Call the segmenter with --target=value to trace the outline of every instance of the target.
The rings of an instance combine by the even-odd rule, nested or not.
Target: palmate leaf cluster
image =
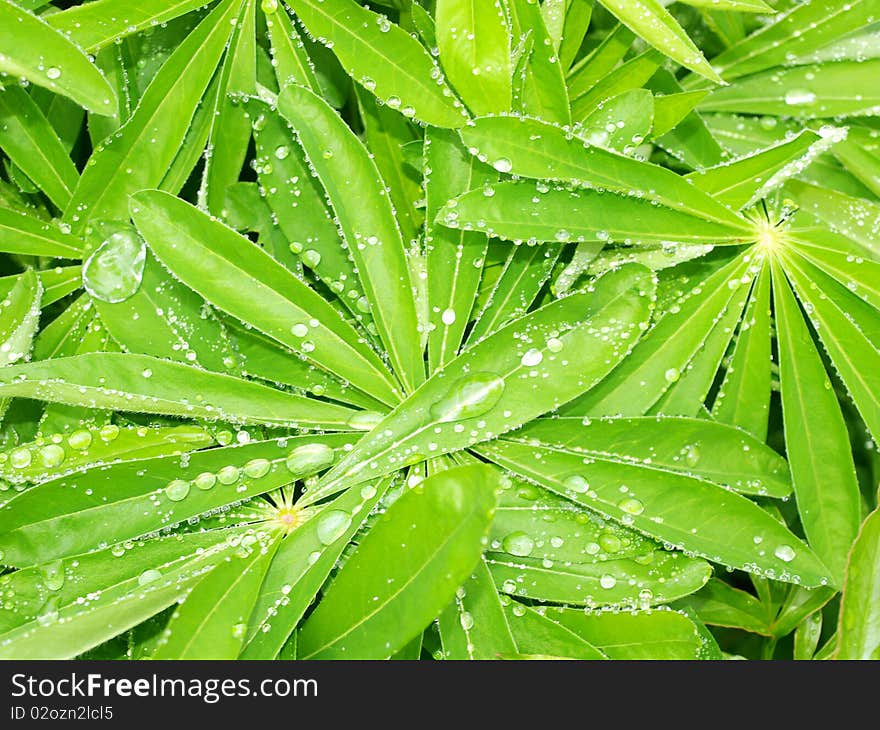
[[[878,435],[880,431],[880,86],[880,3],[875,0],[595,0],[244,0],[63,3],[0,0],[0,288],[0,437],[0,658],[436,658],[880,658]]]

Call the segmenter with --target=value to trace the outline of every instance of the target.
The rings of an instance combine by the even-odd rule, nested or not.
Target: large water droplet
[[[775,548],[774,554],[776,557],[785,562],[790,562],[797,556],[794,550],[790,545],[782,544]]]
[[[534,367],[541,363],[543,359],[543,354],[540,349],[533,348],[526,351],[521,358],[521,364],[526,367]]]
[[[196,487],[201,490],[208,490],[214,487],[217,480],[216,476],[212,473],[208,472],[203,472],[196,477],[193,481]]]
[[[135,232],[124,230],[111,234],[84,263],[82,272],[83,284],[88,293],[99,300],[111,303],[118,303],[126,300],[136,293],[141,284],[146,258],[146,244]]]
[[[175,479],[168,484],[165,488],[164,491],[168,499],[172,501],[180,501],[186,498],[190,490],[190,483],[187,481],[179,479]]]
[[[288,470],[296,476],[305,476],[328,468],[333,462],[335,458],[334,450],[329,445],[318,443],[300,445],[289,453],[285,463]]]
[[[56,444],[50,444],[40,448],[39,453],[40,460],[44,467],[51,469],[60,466],[64,460],[66,455],[64,449],[60,446]]]
[[[271,470],[271,463],[268,459],[261,458],[250,460],[243,468],[245,475],[251,478],[260,478],[266,475]]]
[[[67,441],[71,448],[78,450],[85,450],[91,445],[92,439],[91,433],[88,430],[83,429],[75,431],[69,435]]]
[[[47,564],[41,568],[43,582],[47,589],[51,591],[58,591],[63,587],[65,580],[65,574],[62,562],[60,560]]]
[[[613,575],[609,574],[603,574],[600,578],[600,586],[604,589],[611,589],[616,585],[617,581]]]
[[[153,569],[148,569],[143,571],[138,578],[138,586],[144,586],[161,579],[162,575],[159,570]]]
[[[505,552],[517,556],[524,557],[530,555],[534,547],[534,542],[530,536],[520,530],[509,534],[503,539],[503,548]]]
[[[644,506],[642,502],[632,497],[628,497],[619,501],[617,505],[619,509],[628,514],[633,515],[640,515],[644,510]]]
[[[352,428],[358,430],[369,431],[376,427],[384,418],[383,414],[373,411],[359,411],[348,419],[347,424]]]
[[[429,412],[438,422],[447,422],[471,418],[485,414],[499,402],[504,390],[504,380],[496,375],[489,373],[474,373],[460,379],[454,383],[446,396],[432,405]]]
[[[325,545],[330,545],[342,536],[351,523],[351,515],[346,512],[339,510],[331,510],[320,516],[316,528],[316,533],[320,542]]]
[[[31,465],[32,457],[29,449],[22,447],[23,448],[18,448],[12,451],[10,455],[10,462],[13,467],[19,469],[23,469]]]
[[[237,467],[230,465],[221,468],[217,473],[217,479],[221,484],[228,485],[235,483],[239,479],[240,473]]]
[[[512,168],[512,164],[510,160],[506,158],[500,158],[493,163],[494,169],[502,173],[507,173],[511,172]]]
[[[563,484],[565,488],[577,493],[586,493],[589,489],[589,484],[584,477],[577,475],[572,475],[564,479]]]
[[[462,628],[466,631],[471,630],[474,626],[474,618],[469,612],[465,611],[460,614],[460,621]]]

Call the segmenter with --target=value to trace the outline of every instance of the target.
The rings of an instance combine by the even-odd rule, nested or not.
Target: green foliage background
[[[0,658],[480,659],[550,657],[593,659],[880,658],[880,515],[877,511],[880,417],[880,2],[876,0],[424,0],[218,0],[96,0],[80,4],[0,0],[0,413]]]

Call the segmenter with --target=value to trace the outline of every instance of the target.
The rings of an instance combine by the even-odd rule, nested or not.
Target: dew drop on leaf
[[[345,511],[337,510],[330,510],[319,517],[316,529],[316,533],[320,542],[325,545],[330,545],[342,536],[351,523],[351,515]]]
[[[430,413],[433,418],[441,423],[471,418],[485,414],[499,402],[504,390],[504,380],[496,375],[489,373],[473,373],[462,378],[454,383],[447,394],[430,407]]]
[[[82,273],[83,285],[90,295],[102,301],[110,303],[119,303],[128,299],[136,293],[141,285],[146,259],[146,244],[135,232],[124,230],[110,235],[85,261]]]

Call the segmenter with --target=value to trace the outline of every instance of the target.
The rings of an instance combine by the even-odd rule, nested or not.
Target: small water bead
[[[47,468],[54,468],[60,466],[63,462],[66,456],[64,449],[60,446],[56,444],[50,444],[40,448],[39,453],[40,460],[43,466]]]
[[[679,380],[680,376],[680,371],[676,368],[670,368],[665,371],[664,376],[666,382],[671,384]]]
[[[786,92],[784,100],[787,105],[794,106],[806,106],[814,104],[817,98],[816,94],[811,91],[803,89],[793,89]]]
[[[300,445],[292,450],[285,461],[286,468],[293,474],[299,476],[315,473],[331,466],[335,459],[335,452],[329,445],[318,443]]]
[[[534,367],[541,363],[543,359],[543,354],[540,349],[533,348],[526,351],[521,358],[521,364],[526,367]]]
[[[617,505],[619,509],[628,514],[633,515],[640,515],[644,510],[644,506],[642,502],[632,497],[628,497],[619,501]]]
[[[308,333],[308,328],[306,324],[302,323],[297,323],[291,327],[291,333],[295,336],[300,338],[305,337]]]
[[[791,562],[796,557],[796,553],[792,547],[785,544],[783,544],[776,547],[774,554],[777,558],[785,562]]]
[[[471,630],[474,626],[475,621],[472,615],[469,612],[465,611],[460,614],[460,623],[462,627],[465,631]]]
[[[619,552],[622,546],[621,540],[614,533],[604,533],[598,537],[598,543],[602,550],[608,553],[614,553]]]
[[[138,579],[138,586],[144,586],[153,583],[161,579],[162,575],[159,570],[153,569],[147,569],[141,573]]]
[[[442,312],[441,316],[441,320],[443,324],[449,326],[453,324],[456,320],[456,314],[455,310],[451,308],[447,308]]]
[[[62,74],[61,70],[56,67],[52,66],[46,69],[46,74],[47,78],[51,80],[55,80],[59,78]]]
[[[151,369],[147,368],[142,371],[142,376],[147,379],[151,378],[153,373]]]
[[[684,453],[685,463],[692,468],[697,466],[700,460],[701,453],[699,447],[694,444],[684,447]]]
[[[268,459],[262,458],[258,458],[247,462],[243,468],[243,471],[245,475],[251,478],[260,478],[268,474],[271,468],[271,463]]]
[[[14,450],[10,454],[10,462],[13,467],[19,469],[23,469],[31,465],[32,457],[30,450],[26,448],[19,448]]]
[[[564,346],[563,342],[559,339],[554,337],[550,337],[546,342],[547,348],[550,352],[554,353],[558,353],[562,350]]]
[[[613,575],[609,574],[603,574],[600,578],[600,586],[604,589],[610,589],[614,587],[617,583],[616,579]]]
[[[376,487],[372,485],[368,484],[361,488],[360,493],[362,499],[367,500],[371,499],[376,496],[377,491]]]
[[[115,440],[118,437],[120,430],[118,426],[114,424],[105,424],[99,431],[99,435],[101,439],[107,442]]]
[[[85,450],[91,445],[92,439],[92,434],[88,430],[82,429],[73,432],[69,435],[67,441],[70,447],[76,450]]]
[[[290,149],[287,145],[282,145],[275,148],[274,155],[277,159],[282,160],[288,157],[290,153]]]
[[[278,5],[277,0],[261,0],[261,8],[265,14],[271,14],[277,11]]]
[[[218,478],[212,472],[203,472],[196,477],[193,482],[198,489],[205,491],[214,487]]]
[[[228,465],[221,468],[217,473],[217,479],[221,484],[228,485],[232,484],[238,481],[240,476],[240,472],[238,468],[232,465]]]
[[[172,481],[165,487],[164,492],[167,498],[172,501],[181,501],[186,498],[190,490],[190,482],[180,479],[176,479]]]
[[[510,173],[513,166],[510,160],[506,158],[500,158],[492,164],[495,170],[501,173]]]
[[[121,557],[125,554],[126,550],[123,544],[115,544],[111,549],[111,554],[115,557]]]
[[[534,541],[529,535],[521,531],[516,531],[506,536],[503,541],[502,545],[505,552],[520,557],[525,557],[531,554],[534,547]]]
[[[331,510],[320,516],[316,528],[316,533],[320,542],[325,545],[330,545],[342,536],[351,524],[351,515],[345,511],[337,510]]]
[[[384,420],[384,415],[374,411],[359,411],[350,417],[347,422],[350,427],[357,430],[367,431],[371,430]]]
[[[581,475],[571,475],[563,480],[563,486],[567,489],[577,493],[586,493],[589,489],[589,484]]]
[[[88,257],[83,265],[82,274],[83,285],[90,295],[102,301],[113,303],[123,302],[135,294],[141,285],[146,259],[146,244],[134,231],[123,230],[112,234]]]

